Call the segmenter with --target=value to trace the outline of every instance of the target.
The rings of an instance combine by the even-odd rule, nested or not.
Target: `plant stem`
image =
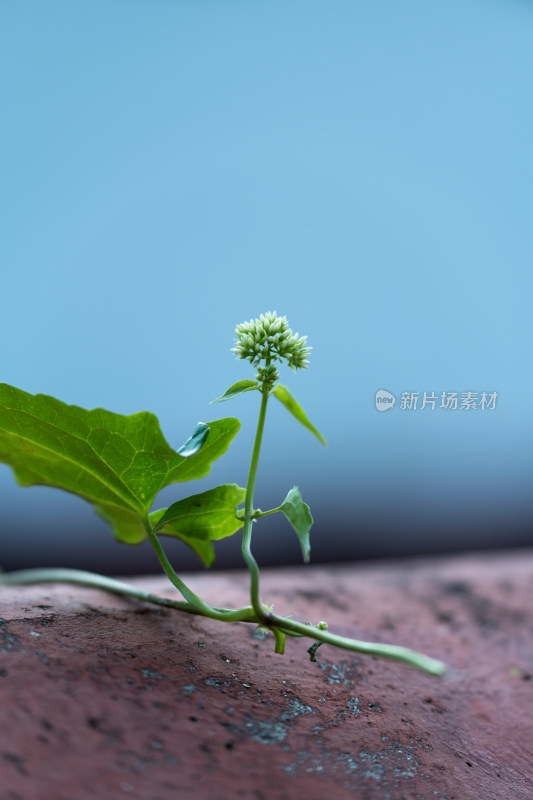
[[[206,603],[193,592],[176,573],[169,561],[161,545],[157,536],[151,528],[147,528],[149,538],[166,575],[172,583],[193,608],[200,614],[211,618],[223,621],[242,621],[250,616],[249,612],[255,610],[247,606],[239,610],[217,609]],[[246,612],[245,617],[242,616],[242,612]]]
[[[251,540],[253,521],[253,503],[255,483],[267,408],[269,392],[263,389],[258,422],[246,490],[242,547],[242,554],[250,572],[251,582],[250,590],[252,606],[259,619],[265,619],[265,614],[259,596],[259,567],[251,551]]]
[[[248,606],[237,609],[212,608],[206,605],[206,612],[187,602],[174,601],[137,588],[117,580],[91,572],[73,569],[53,568],[24,570],[7,573],[0,573],[0,586],[11,586],[50,582],[65,582],[81,584],[109,591],[160,606],[171,608],[191,614],[205,616],[227,622],[243,622],[255,624],[266,624],[275,634],[277,652],[283,652],[283,634],[305,637],[347,650],[364,654],[378,656],[406,663],[432,675],[441,676],[446,670],[446,665],[442,662],[407,648],[394,645],[364,642],[332,634],[325,630],[266,612],[263,608],[260,620],[252,607]]]
[[[112,578],[88,571],[62,568],[44,568],[42,569],[34,569],[22,570],[0,575],[0,585],[12,586],[17,585],[27,585],[36,583],[57,582],[77,583],[109,591],[159,605],[172,607],[185,612],[196,613],[196,609],[188,602],[174,601],[152,594]]]
[[[272,514],[276,513],[281,511],[281,507],[276,507],[278,508],[267,510],[269,511],[260,511],[256,510],[253,514],[253,518],[256,519]]]
[[[269,627],[278,627],[283,631],[289,634],[304,636],[344,649],[369,655],[373,655],[404,662],[421,670],[437,676],[443,675],[447,669],[446,664],[438,660],[429,657],[416,651],[401,646],[367,642],[348,638],[336,635],[324,630],[306,623],[302,623],[270,613],[266,622]]]
[[[171,608],[188,613],[209,617],[226,622],[239,621],[257,623],[258,621],[252,608],[248,606],[237,609],[214,608],[205,604],[205,611],[189,602],[175,601],[143,590],[121,581],[98,574],[83,570],[60,568],[43,568],[15,571],[8,573],[0,573],[0,586],[11,586],[58,582],[75,583],[109,591],[119,595],[128,596],[144,602]],[[191,595],[195,596],[192,592],[185,587]]]
[[[165,573],[171,582],[188,602],[197,609],[203,613],[211,611],[211,607],[202,600],[193,592],[186,585],[178,576],[170,563],[161,545],[157,536],[153,531],[151,525],[147,530],[149,539],[162,566]]]

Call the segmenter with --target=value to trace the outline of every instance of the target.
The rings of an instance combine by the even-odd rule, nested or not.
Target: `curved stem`
[[[248,606],[237,609],[214,608],[205,604],[205,611],[189,602],[175,601],[143,590],[121,581],[98,574],[83,570],[60,568],[42,568],[16,571],[8,573],[0,573],[0,586],[11,586],[58,582],[74,583],[101,589],[149,603],[174,609],[188,613],[208,617],[227,622],[238,621],[257,623],[258,621],[252,607]],[[192,592],[185,587],[191,595],[195,596]]]
[[[251,551],[251,540],[253,521],[253,498],[259,458],[269,395],[267,391],[263,391],[256,434],[248,478],[245,501],[244,522],[242,545],[242,554],[250,572],[251,582],[250,592],[252,605],[255,612],[260,619],[265,619],[265,614],[259,596],[259,567]]]
[[[137,588],[112,578],[81,570],[57,568],[23,570],[7,573],[0,573],[0,585],[8,586],[23,585],[47,582],[65,582],[76,583],[110,591],[120,595],[130,596],[138,600],[201,616],[206,616],[226,622],[266,623],[273,632],[276,639],[276,652],[283,652],[283,635],[306,637],[347,650],[364,654],[378,656],[406,663],[430,674],[440,676],[447,670],[446,665],[442,662],[407,648],[394,645],[366,642],[335,635],[311,625],[297,622],[288,618],[266,613],[262,608],[261,621],[252,607],[248,606],[233,610],[207,607],[209,611],[203,612],[188,602],[174,601]]]
[[[172,583],[193,608],[201,615],[223,621],[258,621],[254,613],[250,619],[250,612],[254,612],[254,609],[250,607],[234,610],[228,609],[218,609],[213,607],[205,602],[194,593],[179,577],[174,570],[167,557],[162,547],[156,534],[149,528],[148,535],[153,547],[166,575]],[[245,611],[245,617],[241,616]]]
[[[92,572],[82,570],[59,568],[41,568],[16,571],[0,575],[0,585],[10,586],[23,585],[29,585],[37,583],[56,582],[76,583],[113,592],[117,594],[128,596],[159,605],[166,606],[190,613],[196,613],[196,609],[187,602],[169,600],[137,588],[118,580]]]
[[[148,517],[145,521],[145,527],[150,541],[165,573],[171,582],[179,591],[191,607],[192,607],[200,614],[215,619],[226,621],[233,621],[242,620],[241,612],[245,609],[247,615],[249,608],[236,610],[217,609],[206,603],[193,592],[177,574],[173,568],[155,532]]]
[[[193,592],[187,586],[178,576],[169,561],[161,545],[157,536],[150,527],[148,530],[148,536],[158,558],[165,573],[171,582],[189,603],[198,610],[204,613],[209,613],[213,608],[207,604]]]
[[[443,675],[447,669],[447,665],[443,662],[402,646],[368,642],[342,637],[306,623],[300,623],[271,613],[267,615],[269,628],[275,626],[288,634],[292,633],[298,635],[310,637],[316,640],[344,649],[368,655],[372,655],[404,662],[421,670],[437,676]]]

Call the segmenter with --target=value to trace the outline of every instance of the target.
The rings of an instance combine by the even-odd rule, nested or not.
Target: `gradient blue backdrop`
[[[43,392],[85,407],[104,406],[119,413],[154,410],[170,443],[178,447],[198,420],[239,415],[244,427],[232,449],[203,482],[166,489],[159,505],[228,480],[245,483],[258,399],[253,393],[224,406],[208,406],[230,383],[253,374],[230,354],[235,324],[270,308],[282,312],[314,348],[309,371],[283,377],[329,442],[327,451],[273,402],[255,500],[263,508],[276,505],[296,482],[317,518],[313,541],[314,560],[531,542],[533,460],[531,415],[533,127],[533,4],[516,0],[357,1],[94,0],[81,2],[27,0],[0,4],[0,149],[1,379],[32,393]],[[7,466],[0,466],[1,519],[0,565],[61,563],[123,572],[155,568],[149,549],[119,546],[86,503],[50,489],[17,487]],[[375,411],[374,394],[380,387],[392,391],[498,391],[495,411]],[[256,549],[263,564],[298,558],[298,543],[282,520],[270,517],[256,533]],[[221,544],[219,564],[238,563],[238,541]],[[172,554],[187,567],[197,563],[176,545]]]

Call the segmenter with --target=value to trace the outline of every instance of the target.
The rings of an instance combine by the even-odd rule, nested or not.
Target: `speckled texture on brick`
[[[266,571],[261,590],[264,601],[275,604],[276,611],[309,620],[327,619],[331,630],[353,637],[404,644],[446,661],[453,667],[445,679],[432,678],[403,665],[321,647],[313,664],[305,652],[310,642],[288,639],[286,656],[274,655],[272,638],[257,638],[246,624],[227,625],[156,608],[89,589],[64,585],[0,589],[0,800],[116,800],[121,797],[148,800],[297,800],[349,800],[529,800],[533,795],[533,605],[532,600],[533,552],[521,552],[382,564]],[[211,602],[226,606],[246,603],[246,573],[189,575],[191,588]],[[149,590],[173,596],[163,577],[135,581]]]

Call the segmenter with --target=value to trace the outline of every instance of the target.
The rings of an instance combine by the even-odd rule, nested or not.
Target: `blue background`
[[[33,393],[46,393],[88,408],[101,406],[126,415],[146,408],[157,414],[168,441],[178,448],[198,421],[238,415],[244,426],[233,446],[201,483],[178,485],[164,492],[157,506],[226,481],[245,484],[258,404],[255,392],[218,407],[207,404],[233,382],[254,374],[230,354],[235,324],[274,308],[314,347],[309,371],[281,375],[330,444],[326,450],[272,400],[256,494],[256,506],[275,507],[295,482],[314,512],[313,559],[322,560],[531,543],[533,454],[531,413],[533,128],[533,5],[515,0],[294,1],[154,0],[30,1],[0,5],[1,126],[0,147],[1,380]],[[7,466],[1,466],[0,565],[7,566],[62,564],[124,573],[157,569],[149,548],[120,546],[84,501],[47,488],[18,488]],[[374,394],[381,387],[392,392],[497,391],[495,411],[375,410]],[[271,516],[256,527],[255,548],[261,563],[286,563],[299,558],[298,542],[283,519]],[[239,537],[219,545],[220,566],[239,564]],[[199,564],[178,542],[168,550],[185,569]]]

